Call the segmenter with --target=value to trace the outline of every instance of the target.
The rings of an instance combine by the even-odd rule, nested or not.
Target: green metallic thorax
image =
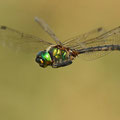
[[[64,50],[58,49],[60,48],[53,48],[55,47],[52,48],[48,51],[52,54],[53,58],[57,59],[55,60],[60,60],[60,59],[64,61],[65,60],[68,58],[68,55],[66,51]]]

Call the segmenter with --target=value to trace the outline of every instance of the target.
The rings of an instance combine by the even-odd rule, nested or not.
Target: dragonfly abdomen
[[[103,45],[105,46],[101,46],[91,47],[83,49],[77,50],[78,51],[78,55],[79,54],[90,52],[103,51],[107,51],[120,50],[120,45]]]

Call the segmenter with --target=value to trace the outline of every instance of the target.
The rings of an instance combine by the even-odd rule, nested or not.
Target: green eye
[[[52,61],[51,58],[50,54],[47,52],[46,52],[42,54],[42,58],[46,61]]]
[[[52,64],[52,60],[50,54],[48,52],[44,51],[40,51],[37,56],[36,58],[36,62],[42,67],[47,67],[47,66]]]

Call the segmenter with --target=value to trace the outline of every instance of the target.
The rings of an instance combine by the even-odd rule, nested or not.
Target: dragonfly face
[[[47,67],[47,66],[52,64],[52,60],[50,54],[48,52],[44,51],[40,51],[37,55],[35,60],[40,66],[44,68]]]

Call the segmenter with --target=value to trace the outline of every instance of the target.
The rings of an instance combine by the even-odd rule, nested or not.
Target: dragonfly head
[[[50,54],[46,51],[40,51],[37,55],[35,60],[40,66],[44,68],[47,67],[47,66],[52,64],[52,60]]]

